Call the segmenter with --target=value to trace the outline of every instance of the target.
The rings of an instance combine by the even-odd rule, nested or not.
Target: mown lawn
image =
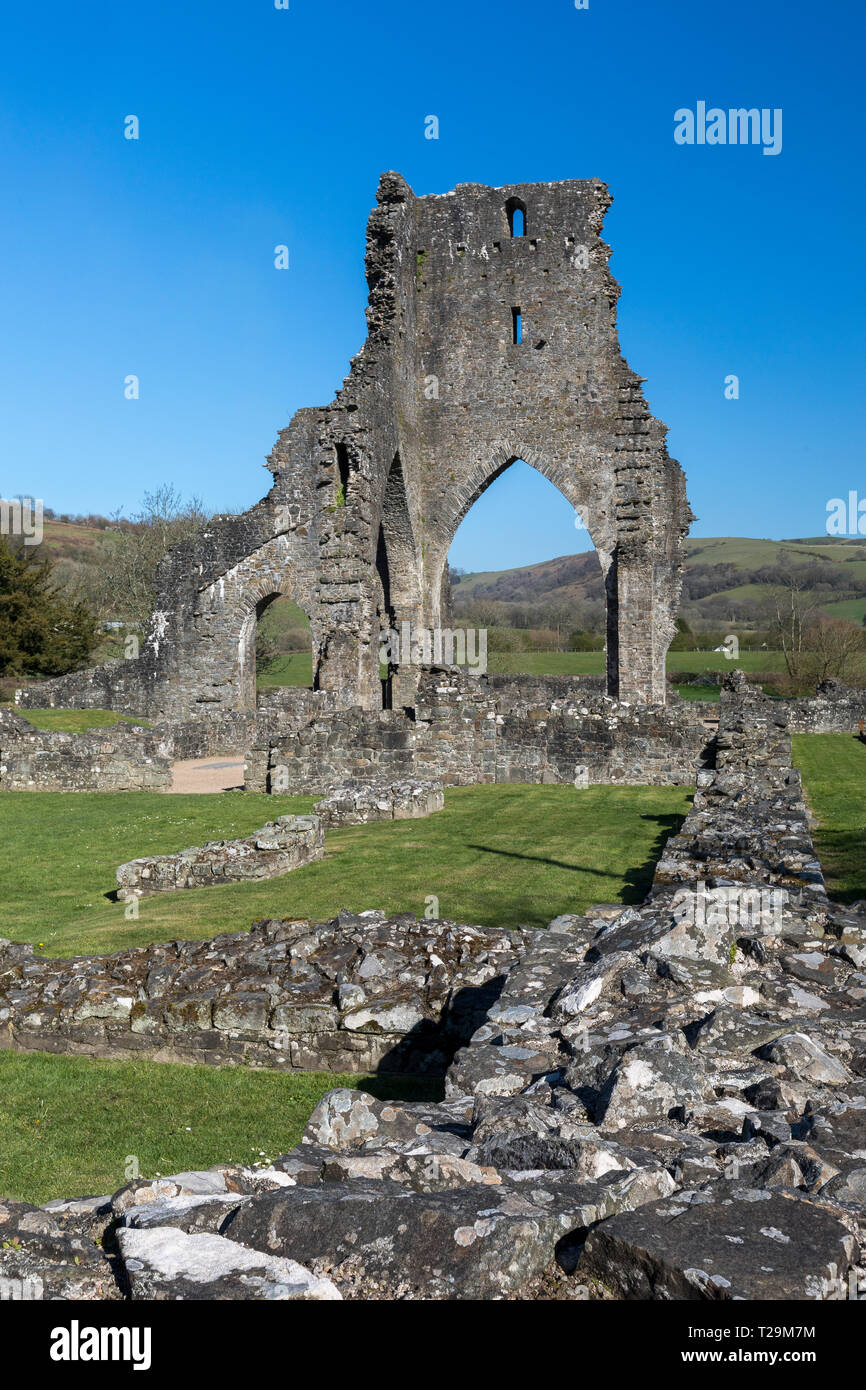
[[[586,652],[524,652],[510,653],[492,652],[488,654],[487,668],[490,673],[529,674],[603,674],[605,670],[605,653],[601,651]],[[768,651],[742,652],[737,661],[730,661],[724,654],[711,651],[676,651],[667,653],[667,671],[728,671],[737,667],[748,672],[774,672],[784,669],[781,652]],[[310,686],[312,682],[312,658],[310,653],[293,653],[277,659],[269,668],[258,675],[258,688],[292,685]]]
[[[77,733],[96,728],[107,727],[121,723],[135,724],[141,727],[151,727],[150,722],[108,710],[88,709],[38,708],[17,710],[15,706],[10,704],[9,708],[13,709],[36,728],[45,730]]]
[[[137,1161],[139,1175],[149,1177],[210,1166],[218,1162],[265,1163],[297,1145],[313,1107],[329,1089],[356,1086],[383,1099],[438,1099],[442,1082],[408,1078],[346,1076],[327,1073],[283,1074],[246,1068],[189,1067],[155,1062],[116,1062],[41,1054],[0,1053],[0,1196],[40,1203],[59,1197],[110,1194],[134,1174],[130,1160]]]
[[[677,684],[675,688],[679,695],[685,700],[692,702],[699,702],[718,703],[720,699],[720,685],[699,685]]]
[[[813,829],[815,843],[830,895],[844,902],[866,899],[866,745],[852,734],[794,735],[794,759],[801,772],[809,805],[817,821]]]
[[[280,813],[310,810],[314,798],[237,794],[168,796],[156,793],[76,794],[10,792],[0,794],[0,880],[4,885],[0,922],[3,936],[35,942],[46,955],[103,952],[160,940],[196,938],[245,929],[258,917],[333,917],[341,908],[356,911],[379,906],[389,912],[433,913],[449,918],[488,925],[541,927],[562,911],[581,911],[597,901],[637,902],[645,895],[660,848],[688,810],[689,788],[534,786],[517,784],[450,789],[444,810],[424,819],[354,827],[327,833],[325,859],[271,881],[157,895],[140,901],[138,921],[126,920],[126,905],[113,900],[116,865],[146,854],[172,852],[213,839],[245,835]]]
[[[1,932],[10,937],[35,941],[51,954],[113,949],[149,941],[207,936],[221,930],[243,930],[261,916],[332,916],[341,908],[423,912],[433,896],[441,915],[484,924],[544,926],[553,916],[604,901],[636,902],[645,895],[661,845],[687,812],[689,788],[585,788],[512,785],[451,789],[443,811],[423,820],[354,827],[327,835],[327,858],[275,881],[156,896],[141,903],[139,922],[125,921],[123,905],[110,900],[116,864],[136,854],[165,851],[249,831],[281,811],[309,808],[312,798],[279,798],[237,793],[197,796],[7,793],[0,796],[0,875],[4,884]],[[186,1067],[142,1061],[114,1062],[40,1054],[0,1053],[0,1195],[33,1201],[114,1190],[123,1184],[131,1155],[145,1177],[226,1161],[263,1162],[296,1145],[311,1110],[326,1091],[340,1085],[360,1086],[383,1098],[436,1098],[440,1082],[318,1074],[286,1075],[243,1068]]]
[[[264,669],[259,669],[257,673],[257,688],[266,689],[288,685],[312,687],[312,652],[296,652],[280,656]]]

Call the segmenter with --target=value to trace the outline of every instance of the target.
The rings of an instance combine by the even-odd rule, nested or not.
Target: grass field
[[[445,809],[428,819],[354,827],[327,835],[327,859],[266,884],[241,884],[145,899],[138,922],[126,922],[123,905],[109,900],[116,864],[136,854],[171,850],[253,829],[281,810],[308,809],[312,798],[275,798],[240,793],[172,798],[150,793],[75,795],[73,817],[70,796],[48,793],[0,794],[0,877],[4,884],[2,934],[36,942],[47,955],[107,950],[158,940],[204,937],[225,929],[242,931],[261,915],[332,917],[341,907],[424,913],[427,898],[436,895],[441,916],[494,925],[544,925],[561,911],[580,911],[598,901],[638,902],[646,893],[659,849],[688,811],[690,789],[500,785],[449,790]],[[32,1201],[115,1190],[123,1184],[130,1154],[145,1177],[226,1161],[265,1161],[294,1146],[320,1095],[338,1085],[358,1085],[384,1098],[436,1096],[439,1083],[315,1074],[287,1076],[245,1068],[208,1068],[0,1052],[0,1194]]]
[[[678,684],[674,688],[684,700],[695,702],[704,702],[719,703],[721,687],[716,684],[703,686]]]
[[[377,1078],[320,1073],[287,1075],[244,1068],[191,1067],[153,1062],[115,1062],[40,1054],[25,1055],[0,1051],[0,1196],[40,1203],[59,1197],[113,1193],[126,1182],[129,1159],[137,1160],[139,1173],[146,1178],[228,1162],[261,1164],[296,1146],[313,1108],[329,1089],[355,1086],[385,1099],[437,1099],[441,1094],[441,1082],[408,1078]]]
[[[121,723],[136,724],[141,727],[151,727],[147,721],[107,710],[47,708],[39,709],[34,708],[17,711],[35,727],[42,730],[78,733],[97,728],[107,727]]]
[[[2,934],[36,943],[45,955],[104,952],[176,937],[202,938],[224,930],[242,930],[261,917],[332,917],[342,908],[357,911],[373,907],[423,916],[429,896],[439,898],[439,915],[487,925],[542,927],[561,911],[581,911],[596,901],[639,901],[647,890],[658,850],[689,807],[688,788],[533,786],[514,784],[450,789],[444,810],[428,818],[345,828],[326,835],[326,858],[275,880],[156,895],[140,901],[138,922],[125,919],[125,905],[113,900],[116,865],[143,854],[171,852],[212,839],[245,835],[280,813],[310,810],[313,799],[238,793],[168,797],[157,793],[75,794],[73,816],[69,794],[12,792],[0,795],[0,879],[3,883]]]
[[[822,610],[831,616],[852,621],[863,624],[866,617],[866,597],[825,604]]]
[[[850,734],[794,735],[794,759],[801,772],[810,808],[817,821],[813,834],[830,895],[844,902],[866,899],[866,745]]]
[[[491,674],[603,674],[605,670],[605,653],[601,651],[588,652],[544,652],[488,653],[488,669]],[[780,652],[767,651],[743,652],[737,661],[732,662],[723,654],[710,651],[676,651],[668,653],[667,668],[668,672],[689,671],[727,671],[737,668],[750,672],[783,670],[783,658]],[[259,674],[258,686],[265,689],[283,685],[312,685],[312,656],[308,653],[294,653],[280,658],[266,671]]]
[[[257,678],[258,689],[267,689],[287,685],[293,685],[310,687],[312,683],[312,652],[297,652],[278,657],[267,669],[258,671]]]

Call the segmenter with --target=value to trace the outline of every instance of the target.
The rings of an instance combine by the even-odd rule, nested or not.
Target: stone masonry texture
[[[203,887],[239,881],[256,881],[279,876],[322,857],[324,853],[323,825],[319,817],[286,815],[278,818],[250,836],[237,840],[211,842],[170,855],[136,859],[119,866],[116,872],[119,899],[124,900],[157,892]]]

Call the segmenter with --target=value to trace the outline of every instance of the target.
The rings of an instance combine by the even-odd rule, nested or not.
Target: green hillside
[[[861,623],[866,613],[866,540],[819,537],[777,540],[741,537],[692,537],[687,540],[681,614],[697,629],[735,623],[754,628],[767,621],[773,590],[779,584],[782,572],[793,570],[801,577],[805,599],[823,613]],[[597,628],[597,607],[604,599],[601,570],[594,550],[508,570],[465,573],[456,578],[451,587],[457,612],[475,605],[507,605],[588,606]],[[552,619],[539,617],[539,625]]]

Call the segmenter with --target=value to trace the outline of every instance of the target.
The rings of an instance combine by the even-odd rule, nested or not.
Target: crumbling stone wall
[[[38,790],[79,791],[167,790],[171,783],[171,761],[155,731],[124,724],[75,734],[37,729],[20,718],[12,725],[7,717],[0,724],[0,791]]]
[[[674,632],[685,536],[691,518],[682,471],[665,448],[666,427],[650,415],[638,377],[621,357],[616,326],[617,287],[600,230],[611,196],[599,180],[489,187],[468,183],[443,196],[416,197],[398,173],[382,175],[367,235],[368,337],[335,401],[325,408],[301,410],[280,434],[267,464],[275,480],[268,495],[243,515],[216,517],[198,538],[167,555],[158,575],[156,604],[141,657],[54,680],[20,694],[20,703],[96,706],[183,720],[224,710],[255,708],[255,629],[257,618],[278,594],[290,594],[310,618],[315,687],[347,706],[380,709],[379,631],[408,622],[417,630],[448,627],[447,553],[459,523],[487,486],[519,457],[550,479],[583,517],[600,557],[607,593],[607,693],[632,702],[665,703],[665,653]],[[418,668],[404,663],[392,669],[388,697],[397,706],[413,707]],[[525,236],[511,236],[515,208],[525,214]]]
[[[748,683],[743,672],[733,672],[726,680],[721,693],[720,727],[715,742],[714,767],[699,774],[695,799],[680,832],[669,839],[655,872],[655,888],[673,884],[719,881],[785,889],[784,897],[825,905],[826,893],[821,867],[814,849],[800,774],[793,766],[790,725],[787,710]]]
[[[821,733],[838,732],[855,734],[866,730],[866,688],[850,688],[838,679],[828,679],[820,685],[814,697],[785,701],[784,705],[789,728],[793,733]]]
[[[203,941],[175,942],[69,961],[35,957],[32,947],[0,940],[0,1047],[115,1057],[150,1056],[156,1060],[343,1072],[386,1070],[442,1072],[455,1048],[468,1041],[528,940],[527,933],[459,925],[445,920],[420,920],[372,911],[356,916],[345,912],[329,923],[262,921],[250,930]]]
[[[247,837],[229,841],[214,841],[170,855],[139,858],[119,866],[116,872],[119,900],[126,900],[158,892],[211,886],[240,881],[255,881],[277,877],[324,856],[323,824],[318,816],[281,816]]]
[[[314,809],[323,826],[332,827],[361,824],[385,820],[417,819],[434,813],[444,808],[444,792],[441,782],[408,778],[392,782],[369,782],[357,781],[333,788],[326,798],[316,803]]]
[[[158,724],[148,728],[123,724],[76,733],[38,729],[14,711],[0,709],[0,790],[37,790],[70,791],[169,790],[173,761],[242,753],[267,729],[272,730],[284,717],[291,724],[291,716],[229,710],[212,719]]]
[[[414,777],[440,779],[450,786],[510,781],[563,783],[692,784],[707,754],[710,735],[695,707],[683,702],[664,707],[626,704],[597,695],[534,704],[537,682],[529,683],[529,698],[518,701],[510,684],[502,696],[496,685],[454,670],[426,670],[421,677],[413,713],[355,709],[322,716],[302,728],[286,732],[264,731],[248,756],[245,775],[248,789],[293,792],[323,789],[347,779],[379,781],[383,778]]]

